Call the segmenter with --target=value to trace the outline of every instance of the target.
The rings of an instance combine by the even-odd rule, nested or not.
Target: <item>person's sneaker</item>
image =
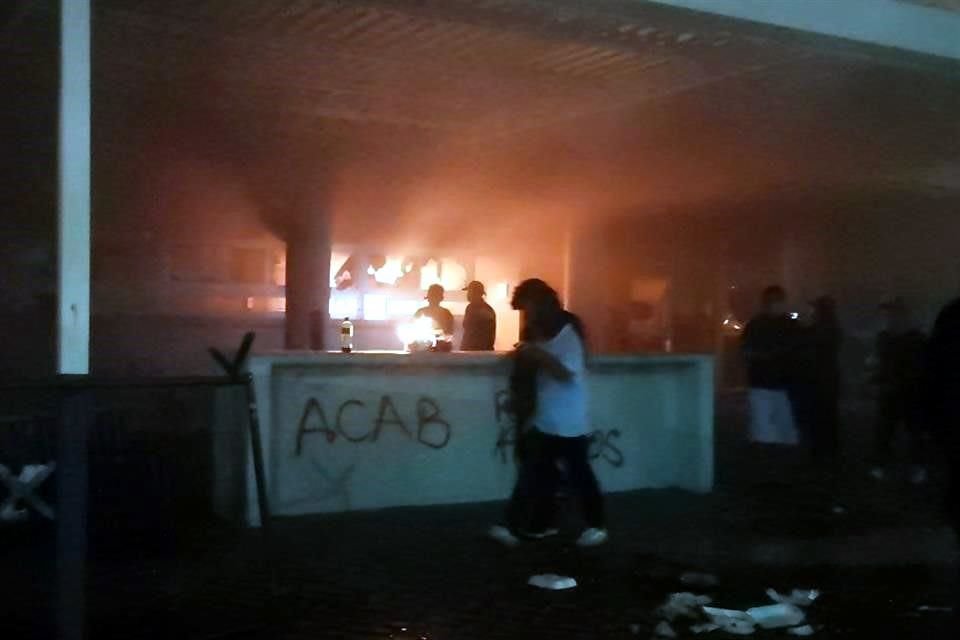
[[[541,531],[523,532],[523,536],[534,540],[538,540],[547,538],[555,536],[559,534],[559,529],[555,528],[547,528]]]
[[[588,528],[581,535],[576,544],[581,547],[592,547],[601,545],[608,541],[609,535],[606,529]]]
[[[488,531],[488,536],[492,539],[506,546],[511,547],[517,546],[520,542],[519,538],[512,533],[507,527],[500,525],[493,525]]]
[[[910,483],[917,486],[925,484],[928,480],[928,473],[926,468],[922,466],[917,466],[912,470],[910,478]]]
[[[882,481],[886,478],[886,474],[885,470],[881,467],[873,467],[869,473],[871,477],[878,481]]]

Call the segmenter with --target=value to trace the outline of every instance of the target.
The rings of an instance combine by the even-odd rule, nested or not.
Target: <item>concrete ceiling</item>
[[[95,1],[94,131],[102,197],[110,207],[134,181],[149,179],[166,154],[217,156],[220,174],[239,171],[264,206],[278,208],[288,204],[274,198],[278,181],[312,181],[323,167],[356,192],[383,192],[390,199],[413,183],[433,197],[452,182],[463,188],[449,200],[471,199],[490,209],[527,194],[556,193],[585,207],[622,207],[652,196],[650,184],[667,194],[697,197],[709,190],[739,189],[812,175],[850,175],[854,169],[900,175],[898,167],[942,166],[957,161],[958,68],[938,60],[633,0],[107,0]],[[8,79],[4,110],[26,123],[39,104],[55,108],[56,25],[54,0],[18,0],[3,13],[0,68]],[[149,185],[138,198],[155,197]],[[359,164],[358,177],[343,168]],[[39,102],[31,87],[46,93]]]

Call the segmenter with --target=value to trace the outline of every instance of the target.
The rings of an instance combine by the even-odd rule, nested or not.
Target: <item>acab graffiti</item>
[[[509,392],[500,390],[495,396],[495,415],[498,428],[498,434],[494,448],[494,454],[503,464],[512,458],[517,435],[515,422],[509,406]],[[591,461],[602,460],[616,468],[622,467],[625,462],[625,458],[616,441],[620,439],[622,432],[618,429],[596,429],[590,435],[589,457]]]
[[[298,423],[296,438],[295,455],[300,456],[303,451],[304,441],[307,436],[321,434],[330,445],[342,440],[351,443],[376,443],[385,429],[395,429],[421,445],[434,449],[445,449],[451,438],[451,425],[443,417],[437,400],[427,396],[420,396],[415,403],[413,420],[409,424],[415,424],[415,431],[402,416],[390,395],[382,395],[375,413],[371,412],[365,402],[355,399],[349,399],[339,404],[330,421],[322,403],[313,396],[307,400]]]

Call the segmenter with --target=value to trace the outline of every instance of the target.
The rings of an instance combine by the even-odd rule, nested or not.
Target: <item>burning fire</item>
[[[433,322],[429,317],[421,317],[411,323],[400,325],[397,330],[397,334],[405,349],[413,350],[436,347],[437,337]]]

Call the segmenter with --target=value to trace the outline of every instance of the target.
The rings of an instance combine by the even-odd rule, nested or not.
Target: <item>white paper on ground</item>
[[[711,619],[714,624],[718,625],[721,630],[734,635],[750,635],[754,633],[756,628],[756,623],[750,615],[743,611],[723,609],[704,606],[703,610]]]
[[[677,634],[672,627],[669,622],[665,621],[661,621],[655,629],[654,633],[656,637],[663,638],[676,638]]]
[[[777,604],[751,608],[745,612],[760,626],[765,629],[775,629],[794,626],[802,624],[806,617],[803,611],[798,607],[791,604]]]
[[[542,574],[532,576],[528,581],[528,585],[549,590],[563,590],[575,588],[578,584],[574,578],[565,576],[561,576],[554,574]]]

